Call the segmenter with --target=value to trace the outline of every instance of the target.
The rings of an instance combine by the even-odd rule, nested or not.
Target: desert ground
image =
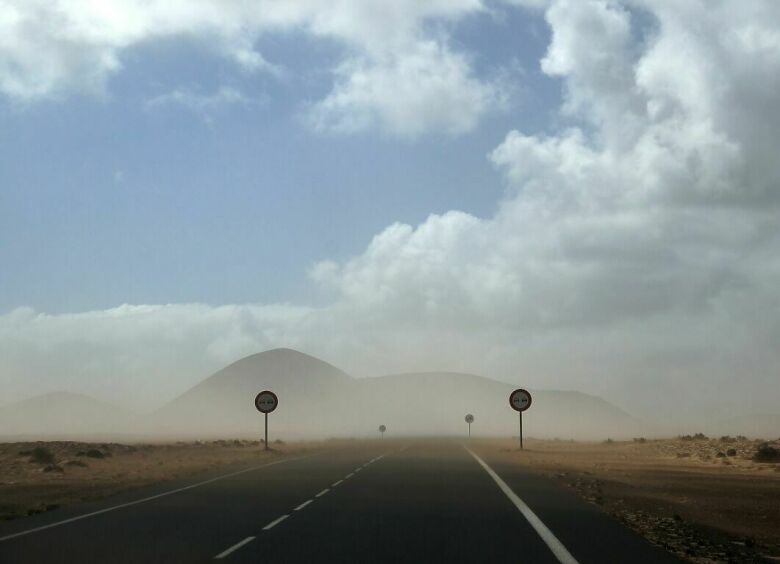
[[[472,439],[479,449],[490,449],[505,461],[551,477],[609,513],[656,544],[691,562],[780,562],[780,458],[776,458],[780,443],[728,437],[712,439],[698,435],[673,439],[591,442],[528,439],[522,452],[510,439]],[[67,505],[93,500],[161,481],[195,477],[223,467],[260,461],[338,445],[356,444],[352,441],[277,443],[267,452],[258,441],[236,440],[158,443],[154,444],[131,444],[57,441],[0,443],[0,520],[15,519]]]
[[[724,562],[780,562],[780,452],[779,441],[750,440],[743,437],[706,438],[702,434],[673,439],[593,442],[547,441],[528,440],[520,452],[516,441],[500,440],[488,441],[489,446],[502,453],[507,460],[546,474],[602,508],[656,544],[676,554],[684,560],[699,563]],[[755,458],[774,460],[762,462]]]

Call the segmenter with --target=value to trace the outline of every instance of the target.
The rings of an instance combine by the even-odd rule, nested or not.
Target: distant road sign
[[[470,424],[474,421],[474,416],[471,414],[467,414],[465,417],[465,421]]]
[[[383,433],[386,431],[386,426],[383,424],[379,426],[379,430],[382,434]]]
[[[278,406],[278,398],[276,394],[266,389],[258,394],[255,399],[255,405],[258,411],[266,414],[275,410]]]
[[[530,393],[523,389],[516,389],[510,394],[509,401],[511,407],[517,411],[521,412],[526,410],[530,407],[532,400]]]

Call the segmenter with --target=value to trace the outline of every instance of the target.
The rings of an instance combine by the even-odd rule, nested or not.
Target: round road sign
[[[467,414],[465,417],[465,421],[470,424],[471,423],[474,421],[474,416],[471,414]]]
[[[379,426],[379,430],[382,434],[383,433],[386,431],[386,426],[383,424]]]
[[[532,400],[530,393],[523,389],[516,389],[510,394],[509,401],[511,407],[517,411],[521,412],[526,410],[530,407]]]
[[[255,405],[258,411],[265,413],[269,413],[275,410],[278,406],[278,398],[276,394],[266,389],[258,394],[255,399]]]

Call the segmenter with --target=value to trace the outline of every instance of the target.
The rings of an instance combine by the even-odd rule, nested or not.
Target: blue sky
[[[22,305],[53,313],[101,309],[123,303],[203,302],[212,304],[258,302],[320,303],[323,298],[305,275],[314,262],[325,259],[344,260],[360,252],[377,232],[394,222],[420,224],[429,214],[458,209],[483,217],[492,216],[505,185],[486,156],[513,126],[532,133],[548,127],[560,102],[560,81],[541,74],[539,63],[550,37],[540,13],[501,9],[495,13],[476,15],[448,28],[452,44],[473,56],[477,76],[504,71],[519,83],[508,105],[487,115],[474,130],[459,135],[432,132],[409,139],[374,130],[351,135],[312,130],[301,118],[302,108],[328,93],[342,49],[334,42],[314,40],[299,32],[276,33],[255,43],[266,59],[285,68],[282,78],[268,73],[250,73],[192,41],[169,39],[154,41],[121,53],[122,71],[110,79],[102,96],[65,92],[53,99],[33,103],[4,99],[0,121],[0,168],[3,172],[0,263],[14,266],[3,273],[0,310],[8,311]],[[224,86],[241,93],[245,100],[196,110],[178,103],[149,103],[176,90],[211,97]]]

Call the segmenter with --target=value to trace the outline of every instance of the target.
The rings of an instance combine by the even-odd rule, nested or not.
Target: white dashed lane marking
[[[293,510],[298,511],[304,508],[315,500],[312,499],[309,499],[298,506]]]
[[[215,557],[215,559],[222,559],[226,557],[233,552],[237,550],[255,539],[255,536],[250,536],[222,552]]]
[[[265,526],[262,530],[269,530],[271,529],[289,517],[289,514],[285,514]]]

